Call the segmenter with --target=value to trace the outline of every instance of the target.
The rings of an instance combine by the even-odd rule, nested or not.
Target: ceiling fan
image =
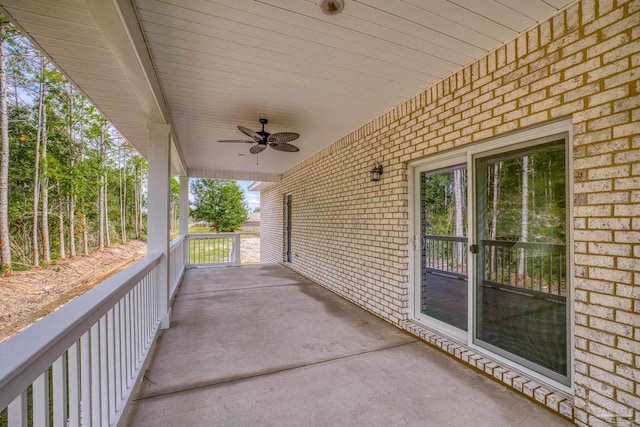
[[[258,120],[262,125],[262,130],[255,132],[243,126],[238,126],[238,129],[243,133],[253,139],[251,140],[220,140],[216,142],[225,143],[246,143],[257,144],[250,148],[250,153],[254,154],[258,154],[266,149],[268,146],[276,150],[286,152],[298,152],[300,148],[288,143],[299,138],[300,134],[292,132],[282,132],[271,134],[265,131],[264,127],[268,123],[268,119],[262,118]]]

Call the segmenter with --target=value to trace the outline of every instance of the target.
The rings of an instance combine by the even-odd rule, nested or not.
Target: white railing
[[[8,425],[23,427],[31,418],[33,426],[49,426],[52,419],[54,426],[116,425],[142,372],[151,346],[158,332],[161,314],[158,309],[160,295],[157,280],[161,255],[149,255],[142,260],[115,275],[0,345],[0,412],[8,407]]]
[[[189,234],[189,267],[193,268],[198,267],[203,267],[233,265],[241,265],[240,252],[240,233],[221,233],[219,234]]]
[[[188,256],[187,249],[189,244],[189,240],[188,236],[182,235],[173,240],[170,244],[169,273],[169,298],[173,298],[181,281],[184,272],[188,265]]]

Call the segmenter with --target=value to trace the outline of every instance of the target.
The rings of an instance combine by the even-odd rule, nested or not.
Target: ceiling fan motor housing
[[[260,118],[259,121],[262,125],[262,129],[259,131],[254,131],[243,126],[238,126],[238,129],[244,134],[252,138],[252,140],[220,140],[217,142],[230,143],[252,143],[257,145],[251,147],[250,152],[253,154],[257,154],[263,151],[268,146],[278,151],[289,152],[296,152],[300,151],[297,147],[288,143],[297,139],[300,135],[294,132],[283,132],[272,134],[264,130],[265,125],[269,122],[266,118]]]

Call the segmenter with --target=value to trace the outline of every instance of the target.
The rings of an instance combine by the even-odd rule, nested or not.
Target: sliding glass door
[[[467,197],[466,184],[467,178],[466,165],[458,165],[439,170],[420,172],[420,193],[421,197],[420,210],[421,281],[420,292],[420,313],[431,318],[466,332],[468,323],[467,242],[466,232],[467,226]]]
[[[526,366],[534,367],[550,377],[565,377],[567,372],[567,268],[566,264],[567,222],[565,168],[565,144],[563,139],[529,149],[505,152],[477,158],[475,162],[475,174],[477,206],[476,224],[478,248],[478,266],[475,283],[476,306],[475,339],[478,344],[500,354],[507,355]]]
[[[570,385],[570,325],[568,245],[569,216],[567,164],[568,134],[556,132],[556,136],[522,139],[516,143],[488,144],[484,150],[482,146],[429,159],[410,166],[412,179],[413,287],[412,311],[414,320],[500,360],[505,360],[563,385]]]

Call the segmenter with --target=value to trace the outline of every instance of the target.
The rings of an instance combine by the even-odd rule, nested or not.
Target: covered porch
[[[638,138],[640,5],[637,0],[359,1],[97,0],[3,0],[0,9],[75,83],[148,160],[148,257],[0,346],[0,407],[11,425],[108,425],[247,425],[351,424],[370,425],[553,425],[564,422],[560,414],[580,425],[634,425],[640,417],[640,383],[638,329],[639,148]],[[522,162],[537,153],[562,154],[560,185],[562,221],[522,214],[520,223],[563,231],[564,343],[557,351],[568,361],[562,372],[545,372],[536,362],[480,339],[476,326],[482,300],[468,291],[466,331],[420,321],[419,279],[424,231],[419,226],[420,174],[465,167],[470,171],[468,209],[469,255],[476,260],[469,275],[479,284],[482,248],[499,240],[486,233],[488,205],[488,166],[498,161]],[[261,263],[273,265],[194,270],[188,234],[189,178],[250,179],[261,193]],[[298,152],[266,149],[269,141],[256,138],[259,120],[268,119],[268,133],[299,134]],[[180,176],[180,237],[169,243],[169,177]],[[343,4],[344,13],[327,15],[317,6]],[[533,173],[522,165],[521,184]],[[230,245],[217,252],[236,255]],[[204,264],[232,263],[233,257]]]
[[[174,300],[171,327],[161,333],[151,352],[149,365],[124,418],[124,425],[147,426],[172,425],[426,425],[509,425],[550,426],[570,424],[560,417],[514,393],[480,373],[471,370],[439,351],[281,265],[250,265],[250,266],[187,270]]]

